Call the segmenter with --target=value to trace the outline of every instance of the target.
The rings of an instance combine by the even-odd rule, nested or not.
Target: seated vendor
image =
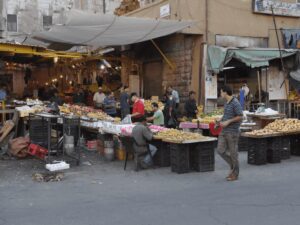
[[[147,121],[152,121],[154,125],[163,126],[164,126],[164,117],[163,113],[159,108],[158,104],[155,102],[153,102],[152,105],[153,110],[154,114],[152,117],[149,117],[148,116]]]
[[[134,148],[137,153],[138,160],[138,166],[143,168],[145,169],[151,166],[151,157],[148,152],[148,147],[153,158],[157,150],[157,148],[156,147],[152,145],[147,143],[147,142],[152,140],[153,137],[153,133],[151,131],[147,126],[147,121],[145,116],[142,116],[139,123],[133,128],[132,132],[132,136],[134,140]]]

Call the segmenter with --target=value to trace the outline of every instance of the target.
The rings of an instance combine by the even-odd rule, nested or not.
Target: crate
[[[170,145],[171,144],[160,141],[156,141],[158,142],[150,143],[152,144],[158,148],[157,152],[156,153],[153,158],[154,162],[155,165],[161,167],[168,167],[171,165],[170,156]]]
[[[206,142],[202,143],[198,143],[193,145],[191,145],[190,154],[191,168],[199,172],[203,172],[214,171],[215,166],[215,155],[214,151],[217,142]]]
[[[300,136],[298,135],[294,135],[296,136],[291,136],[290,139],[290,147],[291,155],[293,155],[300,156]]]
[[[171,162],[171,171],[179,174],[186,173],[190,171],[190,164],[189,160],[190,156],[189,145],[181,144],[175,144],[171,143],[170,146],[170,150],[171,158],[170,156]]]
[[[257,165],[263,165],[267,163],[267,139],[265,138],[250,138],[248,141],[248,160],[247,158],[248,164]]]
[[[48,150],[47,149],[35,144],[30,144],[28,150],[28,154],[29,154],[38,158],[42,160],[44,160],[47,154],[48,154]]]
[[[48,143],[48,124],[46,120],[42,118],[36,117],[30,117],[29,122],[29,133],[30,139],[32,143],[40,145],[44,147],[47,147]]]
[[[289,159],[291,154],[290,142],[290,138],[288,137],[282,137],[281,140],[281,147],[280,152],[281,158],[282,160]]]
[[[239,137],[238,146],[238,151],[240,152],[244,151],[248,151],[248,146],[249,148],[248,142],[249,138],[241,136]]]
[[[281,161],[281,150],[282,146],[281,143],[281,139],[277,137],[273,138],[269,138],[267,141],[267,159],[268,163],[280,163]]]

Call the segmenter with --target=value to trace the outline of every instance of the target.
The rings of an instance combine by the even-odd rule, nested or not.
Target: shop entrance
[[[149,98],[152,96],[162,96],[162,62],[160,61],[156,61],[154,62],[148,62],[144,64],[143,82],[144,96],[145,98]]]

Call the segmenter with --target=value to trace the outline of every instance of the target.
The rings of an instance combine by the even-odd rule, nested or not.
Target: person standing
[[[133,103],[133,107],[131,116],[132,120],[132,122],[139,122],[140,120],[144,115],[145,114],[144,105],[143,101],[137,96],[137,93],[132,93],[131,96],[131,100]]]
[[[110,116],[115,117],[117,112],[116,111],[116,101],[114,96],[114,92],[110,92],[108,96],[105,98],[103,103],[104,107],[104,111]]]
[[[93,99],[95,107],[95,108],[100,109],[103,107],[103,103],[106,96],[105,95],[103,92],[102,87],[99,87],[98,90],[99,91],[95,93]]]
[[[132,136],[134,140],[134,147],[135,151],[137,154],[137,158],[138,166],[142,167],[144,169],[148,168],[153,162],[151,162],[151,158],[153,158],[157,150],[157,148],[156,147],[152,145],[147,143],[147,142],[152,140],[153,138],[153,134],[149,128],[147,126],[147,121],[145,116],[140,117],[140,122],[136,124],[132,131]],[[150,151],[150,155],[148,152],[148,147]],[[145,158],[143,156],[146,154]]]
[[[170,92],[169,92],[166,94],[167,96],[165,105],[164,110],[165,126],[168,128],[175,128],[177,126],[176,117],[176,113],[175,109],[176,107],[176,103],[172,96]]]
[[[79,86],[78,85],[75,91],[75,93],[73,93],[73,104],[82,105],[84,105],[85,101],[85,98],[84,93],[81,87]]]
[[[1,85],[0,90],[0,101],[6,100],[7,96],[7,92],[5,86],[6,85]]]
[[[129,114],[130,114],[129,96],[128,91],[129,93],[128,87],[124,86],[122,92],[120,96],[120,100],[121,114],[122,119],[123,119]]]
[[[171,93],[172,96],[176,104],[176,109],[178,109],[180,101],[179,95],[178,91],[174,90],[172,86],[169,86],[168,88],[168,92]]]
[[[226,179],[229,181],[233,181],[238,179],[239,173],[238,148],[239,130],[240,126],[243,116],[243,111],[241,106],[239,102],[236,98],[232,96],[232,92],[231,87],[225,86],[221,88],[221,97],[226,100],[224,107],[224,114],[222,118],[216,122],[223,128],[221,133],[218,139],[218,145],[217,150],[219,154],[230,166],[230,172]]]
[[[163,126],[165,125],[163,112],[160,110],[158,105],[155,101],[154,103],[153,101],[152,106],[154,113],[155,114],[151,117],[149,117],[148,116],[147,121],[153,121],[153,123],[154,125]]]
[[[196,118],[198,112],[197,107],[196,101],[195,98],[195,93],[196,92],[192,91],[190,92],[189,93],[189,98],[186,102],[185,104],[185,108],[186,114],[188,118],[192,118],[192,119]]]

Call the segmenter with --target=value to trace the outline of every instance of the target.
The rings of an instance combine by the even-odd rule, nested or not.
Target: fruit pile
[[[155,138],[159,139],[172,141],[177,142],[189,141],[194,140],[204,139],[206,138],[202,135],[197,133],[186,132],[174,129],[170,129],[162,131],[161,131],[156,134],[155,137]]]
[[[279,119],[269,124],[264,128],[259,130],[255,130],[247,133],[248,134],[260,136],[258,135],[267,135],[279,133],[284,133],[295,132],[299,131],[300,133],[300,120],[296,119]]]
[[[164,104],[161,102],[160,101],[158,102],[151,100],[145,100],[144,103],[144,107],[145,111],[150,112],[152,112],[153,111],[152,106],[151,104],[155,102],[158,104],[160,110],[163,110],[164,108]]]

